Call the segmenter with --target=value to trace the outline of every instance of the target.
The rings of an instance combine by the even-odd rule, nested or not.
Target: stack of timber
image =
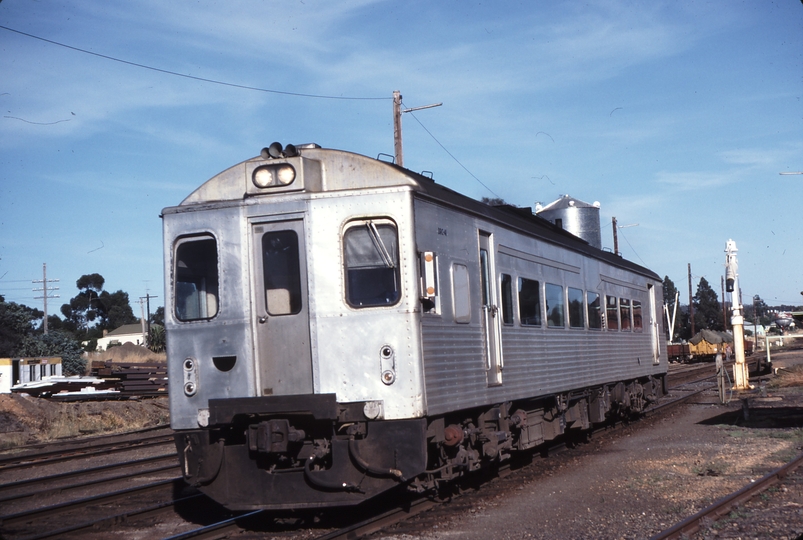
[[[114,383],[115,388],[123,395],[148,396],[166,395],[168,387],[167,366],[166,362],[135,363],[131,362],[115,362],[109,361],[92,361],[91,374],[96,377],[101,378]]]

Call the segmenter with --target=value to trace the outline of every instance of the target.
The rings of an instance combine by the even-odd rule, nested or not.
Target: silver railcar
[[[256,156],[212,177],[177,206],[163,209],[164,246],[171,418],[185,479],[230,509],[278,509],[354,505],[396,486],[422,491],[555,438],[619,416],[635,413],[663,393],[667,363],[659,305],[662,281],[656,273],[594,247],[524,209],[486,206],[394,164],[315,145],[273,145]]]

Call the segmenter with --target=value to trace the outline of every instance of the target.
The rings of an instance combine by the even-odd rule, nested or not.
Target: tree
[[[166,334],[165,329],[163,326],[156,324],[151,324],[148,340],[148,348],[152,351],[158,353],[164,352],[166,347]]]
[[[98,273],[81,276],[76,283],[79,293],[71,299],[69,303],[62,306],[61,311],[66,319],[64,327],[75,332],[78,337],[83,338],[101,337],[103,330],[113,330],[125,324],[132,324],[138,322],[130,306],[128,293],[119,290],[113,293],[103,290],[105,279]]]
[[[486,197],[482,197],[481,202],[486,204],[490,206],[504,206],[509,204],[504,199],[496,197],[492,198]]]
[[[123,325],[136,323],[138,320],[134,315],[130,305],[128,293],[119,290],[113,293],[102,292],[100,297],[99,308],[100,321],[98,326],[102,329],[113,330]]]
[[[723,316],[716,292],[711,287],[705,278],[701,277],[693,300],[694,308],[694,319],[696,330],[707,329],[720,331],[724,330]]]
[[[149,322],[157,325],[164,326],[164,307],[160,305],[155,312],[151,314]]]
[[[19,348],[24,338],[35,333],[38,321],[44,317],[44,313],[40,310],[12,302],[6,302],[0,296],[0,357],[19,356]]]
[[[60,356],[62,360],[63,374],[68,375],[81,375],[85,373],[86,361],[81,357],[82,349],[80,343],[73,338],[70,334],[62,331],[54,331],[47,334],[40,334],[27,336],[23,339],[18,352],[18,356]]]
[[[759,295],[754,295],[752,305],[748,306],[745,306],[746,312],[749,307],[754,319],[757,323],[757,324],[768,325],[772,322],[772,318],[768,314],[768,306]]]
[[[90,323],[94,322],[98,315],[98,300],[104,284],[105,280],[100,274],[96,274],[82,275],[76,282],[76,286],[80,292],[70,300],[69,304],[62,305],[61,312],[69,322],[69,326],[80,336],[88,333]]]

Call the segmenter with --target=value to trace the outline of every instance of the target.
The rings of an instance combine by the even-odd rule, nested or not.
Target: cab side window
[[[176,247],[174,262],[174,298],[175,302],[174,311],[176,318],[181,321],[188,321],[210,319],[218,313],[218,269],[217,246],[216,240],[210,236],[203,236],[181,239]]]
[[[388,219],[354,221],[347,225],[343,238],[345,275],[346,301],[351,307],[360,308],[378,306],[389,306],[397,303],[401,297],[400,282],[398,244],[398,233],[395,224]]]

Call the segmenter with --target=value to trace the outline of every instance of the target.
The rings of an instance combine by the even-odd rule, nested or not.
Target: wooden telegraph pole
[[[692,279],[691,268],[690,263],[688,263],[688,275],[689,297],[689,313],[691,325],[691,332],[692,338],[695,334],[694,312],[693,303],[692,283]]]
[[[58,287],[49,287],[48,284],[51,283],[58,282],[58,279],[47,280],[46,263],[43,263],[43,280],[32,280],[32,283],[42,283],[42,288],[35,288],[34,291],[43,291],[42,296],[34,297],[37,299],[43,299],[43,310],[44,314],[43,325],[43,333],[48,335],[48,311],[47,302],[48,298],[59,298],[59,295],[48,296],[48,292],[58,290]]]
[[[401,115],[404,113],[441,106],[442,103],[433,104],[419,107],[404,109],[401,108],[402,102],[402,97],[400,91],[393,91],[393,109],[394,131],[394,149],[395,163],[400,166],[404,167],[403,158],[402,130]]]

